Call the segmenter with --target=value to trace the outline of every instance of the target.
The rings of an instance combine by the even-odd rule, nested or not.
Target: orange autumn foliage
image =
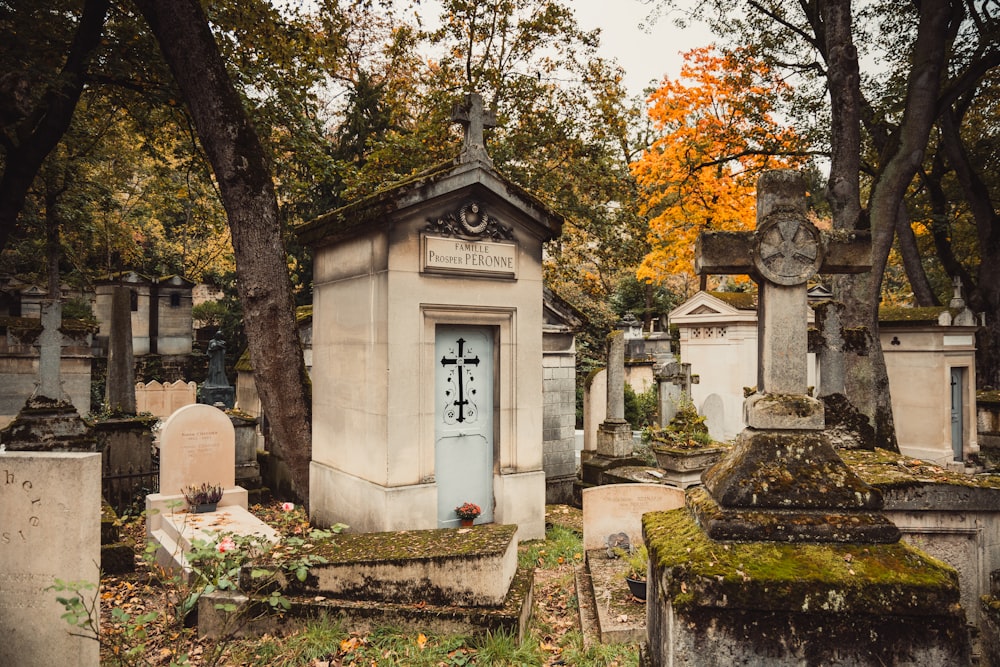
[[[651,249],[636,272],[639,279],[661,284],[680,275],[693,280],[693,252],[697,237],[703,230],[751,230],[755,222],[755,182],[761,170],[800,166],[806,159],[798,154],[804,144],[792,129],[782,127],[773,117],[777,99],[788,87],[764,64],[744,50],[720,54],[713,46],[687,51],[679,80],[664,79],[662,86],[650,96],[648,113],[659,136],[630,168],[643,191],[641,213],[649,219],[648,239]]]

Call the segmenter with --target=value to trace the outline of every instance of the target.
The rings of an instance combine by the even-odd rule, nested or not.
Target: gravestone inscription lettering
[[[160,494],[167,495],[180,494],[184,486],[203,483],[220,484],[225,490],[235,486],[235,431],[230,419],[221,409],[200,403],[183,407],[168,418],[161,430],[160,461]]]
[[[50,589],[58,579],[69,582],[84,582],[95,585],[99,582],[101,459],[100,453],[0,451],[0,638],[0,665],[38,667],[56,664],[89,667],[99,663],[98,643],[92,639],[72,634],[74,629],[61,617],[66,611],[56,598],[60,594]]]

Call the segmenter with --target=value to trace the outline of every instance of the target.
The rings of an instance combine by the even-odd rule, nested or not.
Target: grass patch
[[[562,644],[562,663],[568,665],[600,665],[608,667],[638,667],[639,661],[638,651],[634,644],[603,644],[595,641],[591,646],[585,648],[582,634],[578,631],[571,631],[564,636]]]
[[[519,557],[519,565],[523,567],[538,567],[546,569],[554,568],[567,563],[582,563],[583,558],[582,539],[577,533],[570,529],[560,526],[552,526],[546,530],[546,540],[537,540],[521,543]]]

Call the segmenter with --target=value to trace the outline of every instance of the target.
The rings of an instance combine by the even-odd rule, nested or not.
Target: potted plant
[[[474,521],[481,513],[481,509],[476,503],[467,502],[455,508],[455,513],[459,516],[461,526],[472,526]]]
[[[682,473],[704,470],[716,462],[724,452],[725,448],[714,442],[708,432],[705,416],[699,415],[692,401],[687,400],[680,405],[675,416],[664,429],[652,433],[652,449],[659,466],[665,470]]]
[[[624,576],[632,596],[639,600],[646,600],[648,561],[648,550],[644,544],[638,547],[627,550],[615,547],[614,551],[618,557],[622,559],[625,565]]]
[[[223,490],[221,484],[215,484],[203,483],[199,485],[193,485],[182,488],[182,492],[191,512],[198,513],[215,511],[217,504],[222,498],[223,494]]]

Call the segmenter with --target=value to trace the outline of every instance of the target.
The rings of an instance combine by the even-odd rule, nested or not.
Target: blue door
[[[493,521],[493,486],[494,436],[493,428],[494,342],[495,337],[493,328],[458,325],[438,325],[436,329],[435,353],[435,477],[438,494],[438,526],[453,527],[460,523],[453,509],[467,502],[478,504],[482,511],[475,523],[487,523]]]
[[[963,420],[964,415],[963,392],[964,368],[953,366],[950,370],[951,378],[951,434],[953,453],[953,460],[958,461],[964,461],[963,445],[964,441]]]

